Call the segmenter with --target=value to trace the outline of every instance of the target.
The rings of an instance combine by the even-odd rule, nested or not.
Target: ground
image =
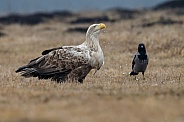
[[[85,33],[77,32],[71,32],[67,31],[69,28],[86,27],[94,23],[76,24],[71,24],[69,21],[76,18],[76,16],[64,20],[55,18],[33,25],[10,23],[12,24],[1,24],[0,29],[3,34],[0,38],[0,115],[0,121],[15,121],[19,122],[30,121],[49,122],[53,121],[64,122],[102,122],[100,121],[113,122],[184,122],[184,45],[183,41],[184,37],[184,16],[165,10],[160,11],[145,11],[140,14],[135,14],[133,18],[125,18],[117,19],[120,16],[109,13],[105,13],[110,17],[116,19],[116,21],[108,21],[104,22],[107,27],[100,35],[100,43],[104,53],[105,63],[99,71],[94,76],[94,71],[90,71],[83,84],[77,83],[58,83],[48,80],[39,80],[36,78],[24,78],[14,72],[17,68],[29,62],[30,60],[39,56],[43,50],[64,45],[77,45],[81,43],[85,40]],[[128,75],[131,70],[131,63],[139,43],[144,43],[146,47],[149,58],[149,62],[147,70],[145,73],[145,81],[140,73],[138,76],[138,81]],[[98,14],[94,12],[91,16],[100,16],[104,14],[103,12]],[[79,16],[89,16],[89,13],[83,12]]]

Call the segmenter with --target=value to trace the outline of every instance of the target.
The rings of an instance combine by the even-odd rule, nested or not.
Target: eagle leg
[[[78,82],[83,83],[83,81],[92,68],[91,66],[83,66],[79,67],[72,71],[68,76],[68,80],[75,81],[77,80]]]

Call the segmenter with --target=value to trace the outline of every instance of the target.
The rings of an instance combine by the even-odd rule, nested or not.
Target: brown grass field
[[[14,72],[18,67],[28,63],[28,61],[39,56],[43,50],[64,45],[77,45],[83,42],[85,38],[85,33],[73,32],[72,33],[65,31],[69,28],[80,27],[87,27],[93,23],[79,24],[71,24],[56,18],[51,20],[46,20],[42,23],[34,25],[22,25],[16,24],[0,25],[0,31],[7,35],[0,37],[0,122],[10,121],[17,122],[93,122],[180,122],[184,122],[184,33],[184,16],[175,14],[170,11],[146,11],[132,19],[122,19],[115,22],[104,22],[107,27],[100,36],[100,43],[104,52],[105,60],[104,66],[93,76],[94,71],[90,71],[83,84],[77,83],[58,83],[48,80],[39,80],[36,78],[24,78]],[[142,80],[142,74],[137,75],[139,80],[135,81],[134,78],[129,76],[131,69],[131,63],[134,55],[137,50],[137,45],[142,42],[146,45],[149,58],[149,64],[145,74],[146,80]],[[160,24],[161,20],[171,20],[175,23],[167,24]],[[78,16],[88,16],[89,13],[82,13]],[[118,17],[115,14],[106,13],[112,17]],[[92,16],[96,13],[90,13]],[[71,17],[67,21],[71,19],[76,19]],[[156,24],[149,26],[149,25],[154,23]],[[143,25],[148,24],[148,27]],[[100,13],[99,16],[104,13]]]

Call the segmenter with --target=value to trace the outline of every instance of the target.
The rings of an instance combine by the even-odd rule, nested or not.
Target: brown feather
[[[46,79],[50,78],[58,82],[64,82],[68,80],[74,81],[78,81],[82,83],[85,78],[89,72],[93,69],[99,70],[100,68],[103,64],[103,53],[99,44],[99,40],[98,37],[101,29],[105,28],[105,24],[94,24],[89,27],[87,32],[86,34],[86,38],[85,42],[80,45],[76,46],[65,46],[49,49],[42,52],[42,56],[39,57],[30,61],[28,64],[17,69],[16,72],[20,72],[21,75],[25,77],[37,77],[40,79]]]

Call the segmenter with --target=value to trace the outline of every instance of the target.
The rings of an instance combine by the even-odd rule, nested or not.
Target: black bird
[[[136,74],[137,76],[139,72],[142,72],[143,78],[144,79],[145,79],[144,77],[144,73],[146,70],[148,63],[148,57],[146,53],[146,49],[144,44],[142,43],[141,42],[138,46],[138,52],[136,53],[132,62],[132,72],[130,73],[130,77],[131,75],[135,76],[135,81],[136,79]]]

